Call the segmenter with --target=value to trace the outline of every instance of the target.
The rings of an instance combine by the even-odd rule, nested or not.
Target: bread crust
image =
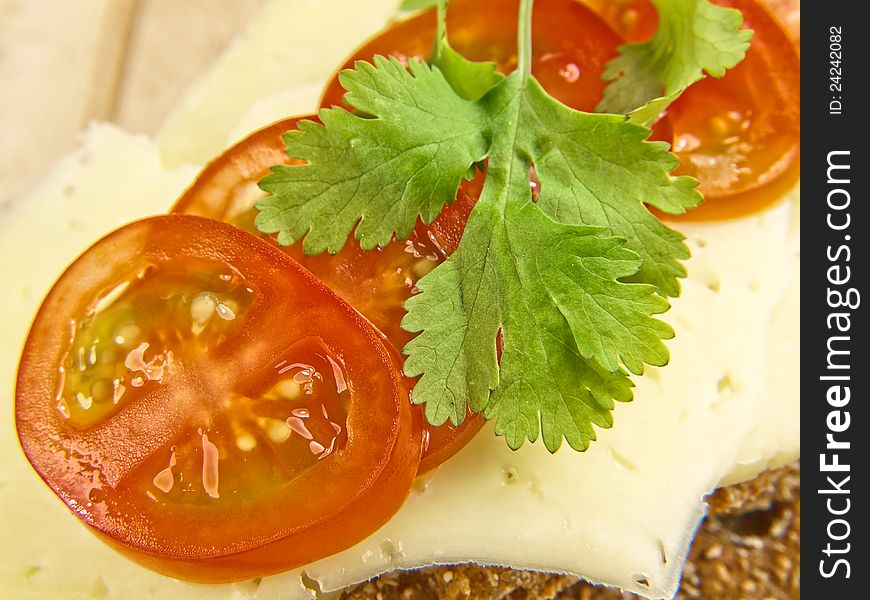
[[[759,598],[780,600],[800,598],[800,464],[796,464],[765,472],[750,481],[719,489],[708,498],[710,512],[698,531],[683,573],[683,581],[676,600],[724,598]],[[345,600],[434,600],[438,599],[489,600],[512,599],[636,600],[639,596],[589,584],[572,577],[473,565],[459,565],[402,573],[390,573],[351,589],[344,594]]]

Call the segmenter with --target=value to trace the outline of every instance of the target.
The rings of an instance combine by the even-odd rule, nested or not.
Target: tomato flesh
[[[396,360],[375,329],[310,274],[274,248],[226,224],[195,217],[174,215],[144,220],[122,228],[94,245],[63,274],[37,314],[22,355],[16,390],[16,417],[20,444],[37,472],[79,518],[130,557],[168,575],[205,582],[233,581],[289,569],[332,554],[363,539],[392,516],[407,495],[420,460],[421,427],[410,406]]]
[[[428,228],[420,221],[408,240],[392,242],[385,247],[363,252],[356,240],[350,238],[340,253],[305,256],[300,243],[280,249],[301,264],[373,323],[398,352],[414,336],[400,327],[404,313],[403,302],[414,293],[417,280],[446,259],[446,247],[452,251],[456,246],[438,233],[453,223],[461,231],[467,215],[462,214],[460,223],[450,216],[458,213],[447,208],[438,221],[438,225]],[[173,212],[216,218],[233,224],[249,232],[274,242],[273,238],[260,233],[254,226],[256,211],[252,204],[263,195],[255,185],[276,164],[300,164],[283,153],[282,134],[296,127],[300,117],[278,122],[253,134],[228,150],[208,166],[174,206]],[[463,423],[457,426],[448,423],[436,428],[424,423],[424,445],[420,468],[421,474],[436,467],[463,447],[484,424],[483,418],[468,412]],[[407,378],[406,385],[410,390],[415,382]]]
[[[744,60],[720,79],[709,77],[688,89],[668,110],[674,134],[674,150],[682,162],[675,174],[691,175],[700,181],[699,190],[704,194],[705,203],[684,217],[693,220],[732,218],[758,212],[776,202],[793,187],[800,177],[800,59],[794,44],[771,16],[759,5],[749,0],[719,0],[718,4],[737,8],[743,13],[745,26],[756,31]]]
[[[705,200],[700,207],[680,216],[660,214],[666,219],[703,220],[734,218],[760,211],[777,202],[796,184],[800,175],[800,60],[797,48],[779,22],[754,0],[713,0],[716,4],[739,9],[743,15],[745,28],[754,30],[750,48],[743,61],[720,78],[707,77],[689,88],[667,110],[668,119],[654,128],[656,138],[672,141],[674,152],[682,161],[674,173],[696,177]],[[585,0],[597,10],[605,20],[631,42],[645,41],[653,35],[659,18],[650,0]]]

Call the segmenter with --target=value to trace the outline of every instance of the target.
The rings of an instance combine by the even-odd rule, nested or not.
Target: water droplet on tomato
[[[317,458],[321,460],[325,458],[331,454],[334,450],[337,438],[337,436],[332,438],[329,445],[325,450],[321,452]]]
[[[93,398],[90,396],[86,396],[81,392],[76,392],[76,399],[79,404],[84,410],[89,410],[93,403]]]
[[[57,402],[56,407],[63,417],[67,419],[71,418],[71,413],[67,401],[63,398],[59,398]]]
[[[293,376],[293,381],[299,384],[305,384],[313,382],[313,376],[314,372],[313,367],[307,367],[309,368],[304,368],[298,372]]]
[[[216,307],[216,311],[219,317],[224,320],[230,321],[236,319],[236,314],[229,304],[219,302]]]
[[[347,384],[343,369],[339,363],[330,356],[326,356],[332,368],[337,393],[340,394],[347,390]]]
[[[165,493],[169,493],[174,485],[174,476],[171,469],[176,465],[176,455],[174,451],[170,455],[169,465],[155,476],[152,483],[160,490]]]
[[[286,419],[286,425],[294,432],[308,440],[312,440],[314,437],[300,417],[292,416]]]
[[[217,447],[208,438],[207,434],[203,433],[202,438],[203,463],[202,470],[202,477],[203,487],[208,496],[214,498],[219,498],[218,486],[219,484],[219,456]]]
[[[120,379],[113,379],[113,403],[117,404],[126,391],[126,387],[123,384]]]
[[[579,78],[581,73],[579,67],[576,63],[570,62],[560,69],[559,73],[562,78],[569,83],[575,83]]]
[[[130,280],[123,282],[116,286],[105,295],[97,301],[94,307],[93,314],[98,314],[108,308],[120,298],[130,285]]]

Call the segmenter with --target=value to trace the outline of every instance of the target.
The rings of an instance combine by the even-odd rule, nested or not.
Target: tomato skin
[[[538,0],[534,6],[532,26],[533,74],[551,95],[577,110],[592,111],[600,99],[604,86],[601,77],[605,64],[617,54],[616,49],[623,41],[609,26],[588,8],[573,0]],[[452,0],[447,11],[447,30],[451,46],[471,60],[496,62],[501,73],[510,73],[516,66],[516,52],[518,0],[490,0],[483,2],[472,0]],[[426,59],[431,52],[435,29],[434,8],[395,24],[357,49],[341,68],[352,68],[356,60],[371,61],[374,55],[391,55],[401,59],[412,57]],[[342,104],[343,89],[335,75],[325,89],[320,102],[321,108]]]
[[[551,94],[577,109],[591,111],[599,100],[603,87],[600,76],[605,64],[614,56],[621,39],[599,18],[587,8],[571,0],[538,0],[533,20],[533,72]],[[173,212],[206,216],[234,222],[252,232],[251,218],[237,219],[239,191],[268,174],[268,167],[277,164],[300,164],[286,156],[281,136],[284,132],[296,128],[298,118],[281,121],[254,133],[211,163],[173,208]],[[338,255],[303,256],[300,244],[283,249],[374,322],[399,351],[413,336],[397,326],[404,313],[399,303],[385,311],[383,302],[372,302],[372,298],[385,297],[384,287],[362,285],[357,274],[349,278],[345,274],[370,270],[374,254],[380,253],[382,262],[397,260],[396,242],[383,249],[363,253],[355,240],[350,240]],[[517,0],[497,0],[483,4],[462,0],[455,0],[448,11],[448,28],[452,45],[471,59],[496,61],[503,72],[513,70],[516,61]],[[428,227],[419,221],[411,239],[429,249],[434,245],[439,262],[456,249],[470,210],[479,195],[484,174],[480,174],[474,181],[462,183],[457,199],[443,210],[436,221]],[[425,57],[431,49],[435,26],[434,11],[429,11],[390,27],[359,49],[345,64],[349,68],[359,58],[370,60],[375,53]],[[485,424],[482,417],[469,412],[459,428],[446,424],[438,428],[425,427],[427,441],[420,467],[420,473],[432,469],[461,448]],[[336,76],[327,87],[321,102],[324,106],[340,102],[343,92]]]
[[[248,216],[238,217],[249,209],[250,202],[239,204],[235,198],[245,195],[245,190],[269,173],[269,167],[278,164],[293,165],[301,162],[286,156],[282,139],[284,133],[297,127],[298,122],[310,116],[285,119],[255,132],[223,153],[205,168],[172,209],[174,213],[198,215],[235,223],[253,233],[253,225]],[[402,360],[398,354],[413,335],[401,329],[399,323],[405,312],[401,305],[410,293],[410,289],[380,282],[375,276],[382,265],[401,260],[407,255],[404,248],[394,241],[386,248],[363,252],[355,240],[350,240],[337,255],[304,256],[300,243],[281,249],[310,271],[331,289],[365,315],[381,330],[396,349],[398,362]],[[425,423],[422,406],[414,406],[425,431],[425,442],[418,475],[432,470],[461,449],[485,424],[483,417],[470,412],[458,427],[448,423],[434,428]],[[423,247],[440,262],[457,247],[472,201],[460,192],[460,198],[466,198],[447,207],[432,226],[428,227],[419,221],[410,240]],[[414,380],[406,379],[406,389],[414,388]],[[273,237],[258,234],[273,243]]]
[[[759,4],[751,0],[715,0],[716,4],[741,10],[745,27],[755,30],[750,48],[742,62],[720,79],[710,77],[690,87],[668,110],[674,134],[674,150],[682,164],[674,173],[695,176],[705,200],[701,206],[679,218],[693,221],[734,218],[758,212],[778,202],[800,179],[800,56],[794,43],[773,17]]]
[[[741,10],[745,28],[755,30],[750,47],[743,61],[720,78],[707,77],[689,88],[667,109],[668,118],[654,127],[654,137],[673,142],[673,152],[682,160],[674,174],[695,176],[705,200],[699,207],[682,215],[657,214],[664,219],[699,221],[735,218],[758,212],[777,202],[794,187],[800,176],[800,60],[798,48],[777,19],[755,0],[712,0],[716,4]],[[650,0],[585,0],[630,42],[644,42],[654,34],[658,18]]]
[[[302,164],[303,161],[292,159],[286,154],[282,136],[288,131],[296,129],[299,121],[307,118],[316,120],[314,114],[306,117],[296,117],[281,120],[254,132],[211,161],[198,175],[196,179],[175,203],[170,212],[199,216],[230,222],[236,215],[251,207],[244,205],[238,205],[233,202],[234,196],[243,194],[245,186],[255,185],[270,172],[270,166]]]
[[[203,582],[235,581],[290,569],[347,548],[373,532],[397,511],[409,491],[420,460],[421,426],[411,409],[398,366],[377,332],[359,314],[283,253],[236,228],[211,220],[188,216],[172,215],[143,220],[121,228],[98,242],[66,270],[44,300],[26,340],[16,383],[16,424],[21,447],[39,475],[83,522],[131,558],[167,575]],[[72,427],[57,408],[59,366],[70,349],[70,325],[95,311],[95,297],[111,288],[134,265],[146,260],[158,265],[190,255],[234,266],[258,297],[235,337],[216,346],[205,363],[189,357],[167,383],[126,405],[106,421],[84,427]],[[340,359],[347,371],[349,402],[346,445],[287,482],[250,491],[251,498],[239,500],[235,492],[199,503],[159,501],[140,492],[153,474],[142,469],[158,452],[164,452],[207,406],[215,409],[216,391],[241,390],[273,375],[272,359],[300,341],[315,338]]]

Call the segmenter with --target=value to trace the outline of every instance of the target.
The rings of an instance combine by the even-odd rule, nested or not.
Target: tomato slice
[[[281,248],[372,322],[398,351],[414,336],[401,328],[400,322],[405,313],[403,303],[415,290],[414,283],[446,258],[446,251],[433,231],[419,222],[408,240],[394,241],[385,247],[364,252],[356,240],[351,239],[339,253],[332,255],[325,253],[315,256],[304,256],[301,243]],[[209,217],[231,223],[274,243],[274,238],[261,233],[254,227],[255,201],[264,195],[256,185],[275,164],[300,164],[285,154],[282,135],[295,127],[301,117],[281,121],[256,132],[229,149],[207,166],[173,208],[173,212]],[[483,418],[468,412],[464,422],[458,426],[447,423],[439,427],[424,425],[424,447],[419,472],[423,473],[437,466],[464,446],[484,424]],[[443,228],[458,222],[450,216],[457,211],[446,211],[438,222]],[[406,378],[406,387],[411,390],[415,381]],[[462,221],[458,225],[460,233],[467,216],[463,214]],[[456,247],[446,240],[450,251]]]
[[[699,188],[706,200],[697,210],[687,212],[686,218],[693,220],[732,218],[756,212],[780,200],[800,178],[800,59],[796,47],[787,34],[762,6],[750,0],[718,0],[717,4],[737,8],[743,13],[745,26],[755,31],[750,48],[744,60],[720,79],[708,78],[692,86],[670,107],[669,114],[674,133],[674,150],[682,162],[676,173],[694,176],[700,181]]]
[[[396,360],[375,329],[308,272],[275,248],[227,224],[191,216],[171,215],[135,222],[103,238],[74,262],[53,287],[36,316],[24,348],[18,375],[15,406],[19,440],[34,469],[78,517],[111,544],[141,563],[169,575],[204,582],[234,581],[293,568],[347,548],[373,532],[397,511],[410,489],[420,459],[421,427],[412,412]]]
[[[739,217],[759,211],[779,201],[798,181],[800,174],[800,59],[797,47],[778,21],[760,4],[752,0],[713,0],[716,4],[740,9],[744,18],[744,27],[754,30],[750,48],[744,60],[720,79],[708,77],[690,87],[668,110],[668,123],[656,126],[656,138],[672,140],[673,150],[682,161],[675,173],[689,175],[698,179],[705,201],[700,207],[681,216],[661,215],[667,219],[704,220]],[[621,0],[614,2],[587,0],[597,8],[605,19],[630,41],[644,41],[654,33],[658,15],[649,0]],[[672,127],[672,135],[665,132],[663,126]]]
[[[300,244],[283,249],[375,324],[399,350],[413,337],[400,328],[404,301],[415,291],[414,282],[446,258],[457,246],[471,207],[479,196],[483,176],[462,184],[458,197],[429,228],[419,221],[409,240],[364,253],[352,238],[337,255],[304,256]],[[622,39],[589,9],[572,0],[538,0],[533,19],[533,72],[549,92],[577,110],[593,110],[604,88],[600,78],[604,66],[615,54]],[[271,165],[299,163],[285,156],[281,134],[296,127],[297,119],[286,119],[253,134],[213,161],[174,207],[173,212],[200,215],[231,222],[255,234],[253,204],[261,195],[255,183],[267,174]],[[518,0],[496,0],[485,3],[455,0],[447,13],[451,44],[474,60],[495,60],[503,72],[515,68]],[[435,26],[434,11],[428,11],[392,26],[353,53],[344,66],[349,67],[358,59],[371,60],[375,54],[391,54],[405,60],[408,56],[426,57],[431,49]],[[420,466],[421,473],[433,468],[460,449],[483,426],[483,419],[469,412],[465,421],[457,428],[449,423],[437,428],[426,426],[426,444]],[[340,103],[343,92],[336,75],[326,89],[321,105]]]
[[[604,21],[588,8],[573,0],[539,0],[534,4],[532,40],[533,56],[532,72],[549,94],[577,110],[592,111],[600,99],[604,87],[601,76],[605,64],[616,55],[622,40]],[[447,13],[447,29],[451,45],[469,59],[496,62],[500,71],[507,73],[516,68],[518,0],[452,0]],[[351,68],[356,60],[371,60],[376,55],[391,55],[403,60],[413,57],[426,59],[432,50],[436,23],[434,10],[429,10],[394,25],[362,46],[350,56],[341,69]],[[326,107],[342,103],[343,92],[336,74],[324,90],[320,105]]]

